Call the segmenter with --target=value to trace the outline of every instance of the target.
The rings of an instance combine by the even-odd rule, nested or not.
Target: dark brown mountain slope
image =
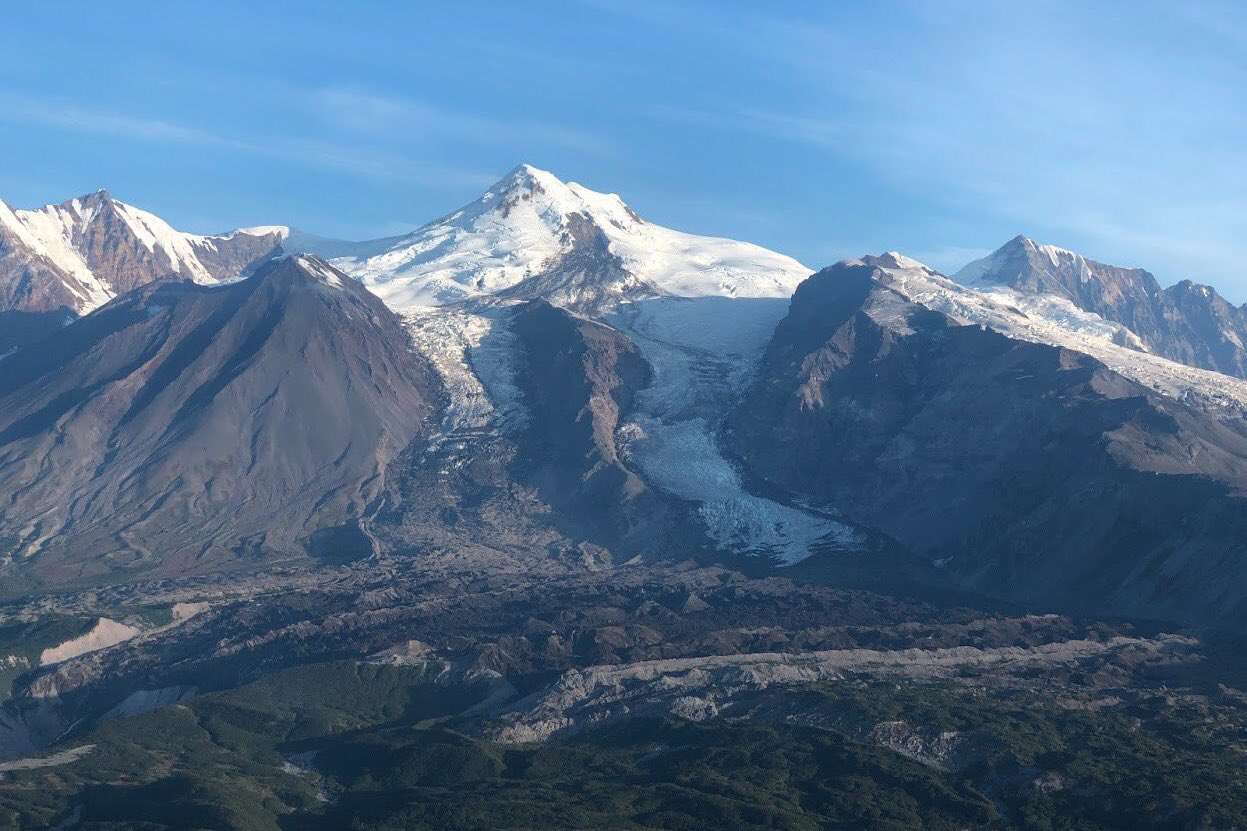
[[[481,557],[500,557],[507,567],[552,555],[559,560],[594,566],[638,554],[688,556],[706,545],[701,524],[693,520],[694,506],[650,488],[620,454],[615,433],[637,393],[650,383],[651,371],[635,345],[621,332],[536,299],[503,309],[491,309],[491,331],[482,349],[507,355],[508,414],[492,427],[467,429],[450,426],[427,442],[415,442],[392,467],[385,505],[373,527],[392,551],[447,553],[461,565]]]
[[[628,337],[605,325],[578,318],[543,301],[531,301],[516,309],[511,325],[523,350],[517,378],[529,416],[517,465],[517,476],[535,485],[544,500],[561,515],[560,522],[569,533],[611,546],[652,547],[664,523],[672,521],[669,508],[620,457],[614,436],[622,414],[630,409],[634,396],[651,382],[651,369]]]
[[[1247,483],[1247,443],[1242,424],[1218,420],[1123,378],[1087,356],[1047,345],[1017,341],[978,326],[959,326],[881,285],[869,260],[826,268],[800,286],[767,351],[757,382],[732,420],[731,443],[753,473],[802,497],[840,509],[851,519],[879,529],[934,560],[961,586],[1053,607],[1167,618],[1247,621],[1247,503],[1241,495]]]
[[[427,431],[438,405],[441,386],[410,346],[400,320],[366,289],[313,257],[296,257],[271,262],[246,281],[210,288],[187,283],[159,283],[141,287],[80,320],[37,348],[22,349],[0,361],[0,535],[6,555],[3,572],[69,581],[142,569],[162,574],[190,572],[253,560],[307,556],[322,539],[360,554],[370,548],[366,534],[350,530],[383,487],[386,466],[414,437]]]

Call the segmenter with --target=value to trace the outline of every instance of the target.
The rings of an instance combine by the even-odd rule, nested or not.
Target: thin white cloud
[[[397,180],[432,186],[454,188],[487,186],[497,178],[495,172],[462,169],[383,150],[313,138],[282,136],[243,140],[163,119],[142,117],[82,107],[72,102],[44,100],[7,92],[0,94],[0,120],[21,124],[35,124],[75,132],[148,142],[202,145],[376,179]]]
[[[1006,224],[1037,236],[1056,236],[1125,264],[1145,259],[1164,281],[1192,275],[1247,295],[1247,185],[1247,109],[1243,105],[1247,71],[1240,47],[1247,24],[1241,5],[1186,7],[1157,4],[1106,29],[1099,8],[1057,1],[1032,8],[941,2],[910,2],[893,29],[863,33],[850,13],[830,13],[818,24],[792,19],[785,9],[738,27],[747,36],[726,42],[749,60],[770,61],[772,75],[783,78],[782,105],[741,97],[681,113],[670,107],[653,110],[662,119],[805,145],[869,172],[892,190],[946,203],[952,211],[995,226]],[[675,28],[716,24],[710,7],[670,7],[642,2],[640,12],[656,24]]]
[[[515,146],[519,144],[539,145],[563,148],[594,155],[609,155],[614,149],[610,142],[590,132],[546,121],[504,118],[442,108],[411,98],[387,95],[357,88],[334,86],[308,92],[303,95],[304,105],[323,119],[327,126],[357,131],[395,140],[433,137],[485,145]]]
[[[0,92],[0,119],[19,124],[34,124],[73,131],[148,141],[206,144],[225,146],[246,146],[241,143],[206,131],[156,118],[146,118],[85,108],[70,102],[31,97],[9,92]]]

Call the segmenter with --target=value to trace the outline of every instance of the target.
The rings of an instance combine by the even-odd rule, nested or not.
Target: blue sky
[[[1247,4],[1125,2],[661,3],[640,0],[563,3],[401,4],[397,3],[251,4],[30,3],[6,10],[0,40],[0,199],[25,208],[103,188],[190,231],[213,231],[241,225],[284,223],[327,235],[362,239],[401,232],[456,208],[522,160],[600,190],[618,192],[644,216],[675,228],[753,240],[817,267],[856,254],[896,248],[948,270],[1021,232],[1116,264],[1147,266],[1166,284],[1188,277],[1216,285],[1237,302],[1247,299]]]

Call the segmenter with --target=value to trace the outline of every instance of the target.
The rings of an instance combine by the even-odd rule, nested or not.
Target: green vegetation
[[[172,608],[167,605],[142,605],[134,607],[121,607],[105,609],[94,615],[47,615],[35,621],[0,624],[0,703],[11,696],[13,682],[21,675],[39,666],[39,657],[44,650],[89,632],[101,615],[146,630],[167,625],[173,621]]]
[[[82,830],[127,828],[294,829],[658,828],[665,829],[971,829],[1241,828],[1247,815],[1247,764],[1235,744],[1245,735],[1242,707],[1156,693],[1131,703],[1079,708],[1029,692],[998,693],[957,683],[889,684],[848,681],[757,700],[758,712],[772,712],[771,722],[629,720],[538,747],[506,747],[467,736],[447,716],[482,698],[486,688],[441,687],[421,668],[331,663],[283,671],[236,689],[204,696],[143,716],[106,722],[66,746],[93,742],[97,749],[77,762],[53,768],[12,772],[0,783],[0,829],[51,827],[79,806]],[[922,736],[948,738],[940,753],[923,758],[922,744],[907,746],[910,757],[881,745],[872,731],[882,723],[903,723]],[[782,699],[785,718],[767,707]]]
[[[118,615],[118,619],[131,623],[142,629],[151,629],[169,625],[173,620],[172,607],[168,605],[142,605],[133,609],[133,613]]]
[[[0,626],[0,703],[10,697],[13,681],[22,674],[39,665],[39,657],[44,650],[86,633],[96,623],[96,618],[70,617],[45,617],[36,622],[7,624]]]
[[[839,714],[839,725],[901,721],[922,726],[926,732],[957,731],[962,740],[954,762],[955,778],[969,782],[1008,806],[1008,817],[1019,826],[1032,829],[1169,828],[1240,828],[1247,824],[1247,714],[1241,701],[1211,702],[1164,691],[1143,695],[1133,702],[1061,700],[1030,693],[995,693],[963,685],[834,685],[820,691],[822,705]]]

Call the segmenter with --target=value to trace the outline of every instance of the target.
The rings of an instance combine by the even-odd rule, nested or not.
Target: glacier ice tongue
[[[852,548],[857,543],[854,530],[824,514],[750,493],[735,466],[723,455],[716,438],[720,420],[750,380],[776,324],[787,313],[787,299],[736,300],[710,297],[693,299],[662,298],[623,305],[610,321],[632,338],[654,370],[653,384],[639,395],[632,421],[620,428],[621,447],[627,459],[658,488],[699,504],[699,513],[711,538],[726,551],[770,556],[790,565],[807,557],[821,545]]]

